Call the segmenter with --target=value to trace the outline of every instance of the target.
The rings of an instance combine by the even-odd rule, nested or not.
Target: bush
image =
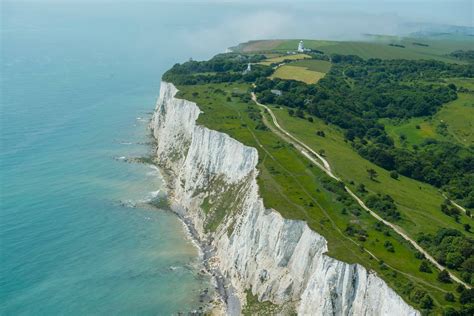
[[[429,263],[425,260],[423,260],[420,265],[419,267],[419,271],[427,273],[432,273],[431,267],[430,267]]]
[[[444,270],[440,271],[437,277],[437,280],[444,283],[451,283],[451,279],[447,270]]]
[[[444,297],[446,301],[450,302],[454,302],[455,301],[455,297],[453,293],[449,292],[447,292]]]
[[[467,289],[461,293],[460,298],[459,300],[461,304],[466,305],[464,304],[469,304],[474,303],[474,289]]]
[[[459,314],[459,312],[455,310],[455,309],[451,307],[447,307],[443,312],[443,316],[458,316]]]
[[[390,173],[390,177],[394,179],[398,179],[399,177],[399,175],[397,171],[391,171]]]
[[[365,202],[368,207],[381,214],[385,218],[391,220],[398,220],[401,218],[401,214],[399,213],[392,197],[388,195],[380,196],[382,195],[369,195]]]
[[[384,242],[384,247],[385,247],[387,251],[394,253],[395,251],[393,244],[389,241],[388,240]]]
[[[424,295],[420,301],[420,307],[423,309],[431,309],[433,306],[433,299],[427,294],[425,295]]]

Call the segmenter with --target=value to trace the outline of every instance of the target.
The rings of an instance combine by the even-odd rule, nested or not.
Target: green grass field
[[[303,54],[297,54],[293,55],[286,55],[268,58],[258,64],[266,65],[268,66],[275,63],[281,63],[285,61],[286,60],[299,60],[311,58],[309,55]]]
[[[329,255],[349,263],[359,263],[376,272],[393,288],[409,302],[407,291],[409,283],[429,293],[437,305],[450,306],[458,303],[448,303],[443,299],[445,291],[454,292],[455,284],[445,284],[436,280],[436,273],[423,273],[418,270],[421,260],[415,258],[415,251],[409,244],[396,234],[375,229],[376,220],[363,210],[358,216],[355,212],[342,210],[354,204],[341,201],[340,196],[323,188],[323,181],[327,180],[327,175],[313,165],[290,145],[268,130],[256,129],[259,123],[249,118],[249,112],[261,111],[254,103],[244,103],[237,97],[228,98],[233,93],[247,93],[249,86],[241,84],[214,84],[210,85],[180,86],[180,97],[195,101],[203,112],[199,117],[198,123],[218,131],[224,132],[243,143],[257,149],[259,154],[259,172],[258,181],[260,193],[267,208],[274,208],[286,218],[306,221],[311,228],[325,237],[329,244]],[[438,226],[457,227],[456,223],[438,210],[442,199],[435,189],[403,177],[398,181],[391,179],[385,171],[361,159],[343,140],[339,131],[318,121],[314,123],[288,116],[286,110],[277,109],[276,112],[283,126],[316,149],[325,149],[328,158],[340,176],[346,180],[355,180],[355,184],[364,183],[369,190],[375,192],[390,192],[395,199],[405,218],[400,224],[413,235],[420,231],[434,232]],[[357,237],[352,237],[344,232],[349,223],[359,225],[369,233],[365,241]],[[366,167],[373,167],[379,174],[378,183],[369,180],[366,173]],[[395,252],[391,253],[383,246],[385,241],[390,241],[394,246]],[[314,136],[317,129],[325,130],[326,138]],[[377,259],[369,255],[365,249],[371,252]],[[432,222],[427,228],[426,221]],[[217,93],[218,88],[225,91]],[[416,306],[417,302],[410,301]]]
[[[388,134],[395,142],[397,146],[401,147],[410,145],[411,146],[420,144],[424,141],[429,138],[433,139],[437,139],[446,138],[441,135],[437,134],[435,125],[430,118],[414,118],[409,120],[398,122],[398,121],[386,119],[380,120],[382,124],[383,123]],[[404,136],[407,139],[403,140],[400,138]]]
[[[474,94],[459,93],[459,97],[457,100],[453,101],[446,105],[436,114],[435,118],[446,123],[448,132],[456,141],[467,146],[474,145]]]
[[[303,119],[289,116],[287,110],[274,108],[274,112],[278,119],[281,126],[317,151],[323,149],[328,160],[337,175],[347,182],[354,181],[354,185],[349,185],[354,189],[359,183],[363,183],[369,192],[389,194],[393,197],[404,219],[396,223],[416,239],[417,234],[421,232],[435,233],[440,227],[448,227],[463,230],[462,223],[469,223],[473,226],[473,220],[463,215],[460,223],[456,223],[453,219],[440,211],[440,205],[444,199],[436,187],[402,176],[397,180],[390,177],[389,172],[366,160],[356,153],[349,144],[345,142],[342,132],[335,126],[327,125],[320,119],[313,117],[313,123]],[[377,181],[370,180],[366,171],[369,167],[376,170],[378,174]],[[324,131],[325,137],[315,136],[318,130]],[[425,226],[426,220],[430,221],[431,225]]]
[[[292,62],[290,65],[292,66],[303,67],[313,71],[324,73],[328,73],[329,72],[331,67],[331,63],[329,61],[319,60],[311,59],[313,60],[304,60]]]
[[[459,87],[463,87],[471,90],[472,92],[466,93],[458,92],[458,99],[446,104],[432,117],[414,118],[402,122],[386,119],[381,121],[385,126],[386,131],[395,141],[397,146],[409,146],[418,145],[429,138],[436,139],[442,141],[449,141],[456,142],[462,145],[469,146],[474,145],[474,79],[467,79],[450,79],[449,82],[453,82]],[[446,127],[445,131],[439,127],[442,122]],[[402,135],[407,139],[401,140]]]
[[[289,80],[294,80],[304,82],[308,84],[313,84],[317,82],[326,75],[324,74],[326,73],[310,70],[307,68],[299,66],[294,66],[292,64],[288,65],[279,66],[275,71],[269,78],[277,78]]]
[[[455,50],[466,49],[474,49],[474,46],[471,40],[452,38],[434,39],[400,38],[388,36],[372,36],[360,41],[337,41],[315,40],[304,40],[305,47],[318,50],[328,54],[358,55],[363,58],[404,59],[434,59],[447,62],[451,62],[464,63],[446,55]],[[242,44],[237,48],[244,52],[275,51],[283,52],[296,50],[299,40],[263,40]],[[403,45],[405,48],[388,45],[390,44]],[[429,46],[421,46],[416,44],[419,43]]]

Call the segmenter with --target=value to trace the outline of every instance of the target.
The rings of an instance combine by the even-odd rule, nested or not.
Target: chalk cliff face
[[[407,304],[375,274],[356,264],[348,264],[326,256],[327,242],[323,237],[310,229],[304,222],[284,219],[276,210],[266,209],[259,195],[256,179],[258,154],[255,149],[242,144],[225,134],[210,130],[195,123],[200,111],[195,103],[175,98],[177,90],[172,84],[163,82],[156,110],[151,123],[153,134],[157,141],[156,153],[160,164],[168,176],[169,195],[172,208],[194,225],[199,239],[211,245],[215,250],[216,258],[215,263],[225,277],[229,279],[243,304],[245,304],[245,291],[249,290],[262,301],[269,301],[279,305],[288,306],[302,315],[420,315],[417,311]]]

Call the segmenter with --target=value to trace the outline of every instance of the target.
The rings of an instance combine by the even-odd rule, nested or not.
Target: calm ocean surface
[[[162,187],[157,171],[146,165],[131,164],[115,158],[141,156],[150,152],[146,126],[158,94],[161,74],[175,63],[190,58],[206,58],[216,53],[216,47],[182,41],[193,39],[187,32],[198,26],[211,25],[217,16],[232,14],[228,8],[213,5],[133,4],[47,2],[2,2],[1,33],[1,143],[0,162],[1,198],[0,229],[0,315],[107,314],[170,314],[199,308],[199,289],[210,286],[209,280],[195,274],[199,264],[197,250],[187,239],[182,224],[170,213],[150,208],[129,206],[151,198]]]

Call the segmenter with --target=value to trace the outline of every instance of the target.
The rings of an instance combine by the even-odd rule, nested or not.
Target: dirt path
[[[463,207],[452,200],[451,200],[447,197],[445,193],[442,193],[442,195],[445,199],[450,200],[448,201],[461,211],[465,213],[466,214],[467,214],[467,210]]]
[[[259,106],[265,109],[270,115],[275,126],[283,135],[280,136],[295,147],[299,151],[313,163],[332,178],[341,181],[333,172],[327,160],[293,135],[281,127],[276,117],[270,108],[267,106],[258,102],[255,94],[252,91],[251,96],[253,101]],[[406,240],[412,244],[412,246],[425,256],[428,260],[440,270],[446,270],[452,279],[458,283],[462,284],[467,288],[471,288],[468,284],[464,282],[457,277],[440,264],[414,240],[410,237],[399,227],[381,217],[376,213],[366,206],[364,202],[354,193],[348,187],[344,185],[345,189],[361,207],[367,211],[375,218],[391,228]]]

